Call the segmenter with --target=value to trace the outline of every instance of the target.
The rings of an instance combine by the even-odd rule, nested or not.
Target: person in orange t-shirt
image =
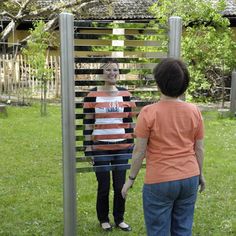
[[[201,114],[198,108],[193,104],[182,101],[180,97],[185,92],[188,87],[190,78],[188,70],[185,64],[180,60],[168,58],[161,61],[154,69],[153,73],[158,87],[161,92],[160,101],[142,108],[137,120],[135,131],[136,141],[132,156],[132,161],[129,178],[124,185],[122,191],[122,196],[126,198],[128,190],[132,186],[137,175],[141,167],[143,159],[146,158],[146,172],[143,190],[143,203],[145,223],[148,236],[191,236],[194,211],[195,204],[197,196],[198,187],[200,184],[200,193],[205,189],[205,181],[202,170],[204,156],[203,151],[203,140],[204,136],[203,121]]]

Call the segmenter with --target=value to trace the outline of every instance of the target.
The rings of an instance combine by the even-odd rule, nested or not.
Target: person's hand
[[[129,180],[126,180],[125,184],[124,184],[122,189],[121,192],[123,198],[125,199],[127,196],[128,190],[132,187],[134,180],[127,179]]]
[[[202,175],[200,175],[199,180],[199,187],[200,185],[199,191],[200,193],[204,191],[206,186],[206,182],[204,176]]]
[[[87,146],[85,150],[87,152],[92,151],[92,147],[91,146]]]
[[[93,147],[91,146],[87,146],[89,147],[86,147],[84,154],[85,152],[85,156],[90,156],[91,156],[89,160],[89,162],[92,166],[94,164],[94,160],[93,156],[90,155],[92,155],[91,152],[93,151]],[[88,154],[89,152],[89,155]]]

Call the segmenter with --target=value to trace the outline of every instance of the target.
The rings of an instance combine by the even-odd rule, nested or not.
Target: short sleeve
[[[197,129],[195,135],[195,140],[203,139],[204,137],[204,123],[202,115],[199,109],[197,107],[198,117],[198,124]]]
[[[145,138],[149,138],[150,134],[150,128],[149,128],[150,126],[148,121],[148,117],[146,116],[147,112],[145,112],[145,109],[142,109],[139,114],[137,120],[134,133],[136,137]]]
[[[91,92],[85,97],[83,103],[84,101],[83,108],[94,108],[95,103],[96,99],[96,97],[92,96],[92,93]]]
[[[84,102],[83,107],[84,108],[94,108],[94,104],[91,102]]]

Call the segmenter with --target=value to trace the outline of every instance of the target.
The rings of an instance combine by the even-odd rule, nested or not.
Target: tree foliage
[[[182,57],[189,67],[192,79],[189,91],[189,96],[195,99],[199,97],[199,93],[203,92],[214,100],[219,96],[217,88],[219,86],[224,85],[224,75],[229,74],[234,67],[236,62],[235,55],[236,44],[234,40],[234,36],[232,31],[230,28],[230,23],[228,19],[222,16],[221,12],[225,9],[225,0],[221,0],[214,4],[210,1],[202,0],[160,0],[152,6],[150,10],[160,22],[162,24],[168,24],[168,18],[173,15],[180,16],[183,21],[184,30],[182,40]]]
[[[27,47],[22,50],[22,53],[27,56],[28,60],[28,64],[30,65],[32,71],[33,71],[35,78],[41,81],[41,115],[44,116],[47,114],[46,104],[47,92],[47,81],[51,79],[50,74],[51,74],[51,70],[47,67],[47,51],[50,37],[49,33],[44,31],[45,23],[42,21],[37,21],[33,23],[34,29],[30,29],[29,32],[30,31],[31,38],[28,42]]]
[[[84,9],[94,6],[98,4],[103,4],[101,5],[109,6],[110,0],[85,0],[57,1],[56,0],[54,4],[42,5],[43,1],[33,0],[0,0],[0,18],[9,20],[8,24],[0,34],[0,41],[4,41],[7,40],[12,31],[24,20],[36,20],[43,19],[47,21],[43,30],[46,31],[54,30],[58,24],[58,14],[63,11],[74,13],[82,13],[86,10]],[[22,40],[24,43],[29,38]]]

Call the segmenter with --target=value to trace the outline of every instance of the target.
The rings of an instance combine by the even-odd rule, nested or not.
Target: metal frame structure
[[[64,236],[76,236],[76,224],[77,220],[76,215],[76,162],[75,139],[75,104],[74,65],[74,18],[72,14],[66,13],[60,13],[60,30],[61,52],[61,70],[62,92],[62,118],[63,152],[63,169],[64,191]],[[180,46],[182,30],[182,21],[180,17],[170,17],[169,22],[169,38],[168,57],[179,58],[180,56]]]

